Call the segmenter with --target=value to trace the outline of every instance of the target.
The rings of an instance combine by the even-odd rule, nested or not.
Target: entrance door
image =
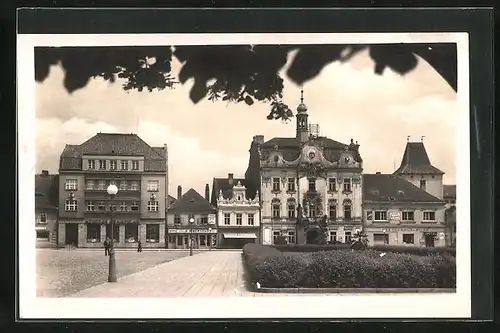
[[[426,235],[425,233],[425,246],[428,247],[434,247],[435,245],[435,235],[431,233],[427,233]]]
[[[315,244],[316,240],[318,237],[318,231],[316,230],[311,230],[307,232],[307,244]]]
[[[65,224],[65,244],[68,245],[78,246],[78,224],[71,224],[67,223],[69,224]]]

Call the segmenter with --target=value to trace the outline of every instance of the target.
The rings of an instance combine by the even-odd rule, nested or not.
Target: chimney
[[[376,175],[380,175],[382,173],[380,172],[376,172]]]
[[[180,199],[182,195],[182,188],[180,184],[177,188],[177,199]]]
[[[234,182],[233,176],[235,175],[232,173],[228,173],[228,182],[230,186],[233,186]]]
[[[210,201],[210,197],[209,184],[206,184],[205,189],[205,199],[208,201]]]
[[[45,177],[49,175],[49,174],[48,170],[42,170],[42,176],[44,176]]]

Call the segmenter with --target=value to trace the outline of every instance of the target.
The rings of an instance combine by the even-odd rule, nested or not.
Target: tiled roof
[[[286,138],[280,137],[275,137],[261,144],[261,147],[267,147],[271,148],[277,146],[280,148],[299,148],[301,144],[300,141],[293,137]],[[323,147],[328,148],[340,149],[344,149],[349,146],[347,145],[328,138],[324,137],[320,137],[313,139],[320,143]]]
[[[216,208],[212,205],[206,199],[193,189],[192,188],[174,202],[168,211],[168,213],[189,213],[193,214],[198,213],[216,213]]]
[[[423,142],[408,142],[406,146],[405,151],[403,155],[400,167],[393,173],[397,174],[443,174],[445,173],[432,165],[429,158],[424,145]]]
[[[211,199],[211,204],[216,205],[220,190],[222,190],[223,197],[227,199],[232,197],[233,187],[239,182],[246,187],[246,180],[243,178],[233,178],[232,183],[231,183],[229,178],[213,178],[212,192]]]
[[[145,171],[157,171],[162,172],[166,171],[165,152],[165,147],[151,147],[138,136],[135,134],[111,133],[99,133],[80,145],[66,145],[61,155],[60,165],[60,169],[77,169],[81,168],[81,157],[84,155],[106,155],[129,156],[143,156],[145,160]]]
[[[46,175],[37,174],[35,177],[35,209],[57,209],[58,201],[58,185],[59,179],[58,175]]]
[[[395,175],[389,174],[363,174],[363,201],[388,202],[417,202],[438,203],[442,203],[443,201],[405,180]]]
[[[456,185],[443,185],[443,197],[446,198],[456,198]]]

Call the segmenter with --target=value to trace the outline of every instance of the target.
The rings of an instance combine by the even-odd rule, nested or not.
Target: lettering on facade
[[[217,230],[215,229],[210,230],[206,229],[168,229],[168,233],[188,234],[193,233],[198,234],[213,233],[213,234],[217,233]]]
[[[384,229],[388,232],[399,232],[397,231],[404,232],[415,232],[419,231],[424,232],[434,232],[432,231],[436,229],[422,228],[386,228]]]
[[[389,219],[392,221],[400,221],[401,219],[401,213],[399,212],[390,212],[389,215]]]

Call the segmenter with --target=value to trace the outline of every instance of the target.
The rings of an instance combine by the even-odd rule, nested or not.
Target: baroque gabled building
[[[227,178],[214,178],[213,181],[211,201],[217,208],[218,248],[241,248],[248,243],[260,243],[260,205],[258,192],[251,197],[248,196],[245,185],[245,179],[234,178],[234,174],[230,173]]]
[[[114,215],[114,239],[117,247],[136,247],[139,239],[144,247],[165,247],[165,212],[170,201],[168,194],[168,155],[167,146],[159,147],[152,147],[135,134],[107,133],[99,133],[83,143],[76,145],[66,145],[60,157],[59,174],[59,205],[58,246],[73,245],[80,247],[102,247],[106,237],[111,237],[111,211]],[[117,185],[118,189],[113,205],[106,188],[111,184]]]
[[[362,225],[362,159],[359,152],[359,145],[352,140],[350,144],[344,144],[320,135],[308,121],[307,107],[304,103],[302,94],[301,101],[297,108],[295,137],[282,138],[278,137],[265,141],[263,136],[255,135],[251,144],[249,165],[245,177],[249,195],[260,193],[261,213],[261,244],[274,244],[279,236],[284,236],[288,242],[301,244],[313,242],[317,237],[322,237],[323,230],[320,226],[320,220],[326,218],[328,231],[349,232]]]

